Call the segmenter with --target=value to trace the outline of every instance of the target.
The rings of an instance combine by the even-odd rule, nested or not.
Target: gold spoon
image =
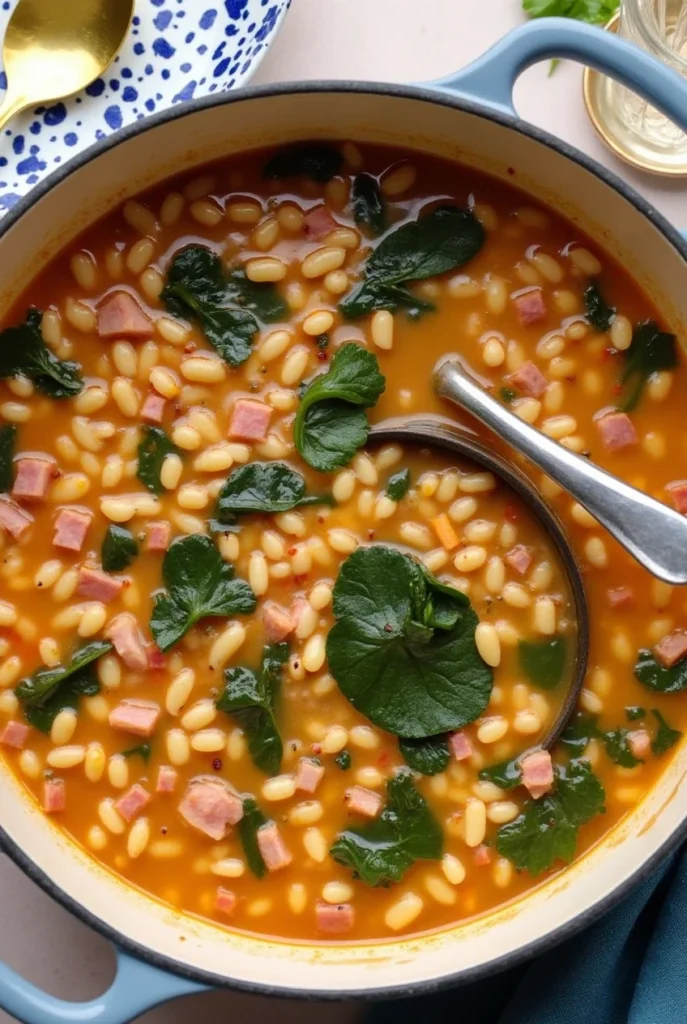
[[[102,74],[112,61],[126,36],[133,13],[135,0],[19,0],[6,29],[3,51],[3,60],[8,83],[6,96],[0,110],[0,129],[20,110],[60,99],[81,90]]]

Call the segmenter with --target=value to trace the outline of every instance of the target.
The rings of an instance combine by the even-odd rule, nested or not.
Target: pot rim
[[[619,903],[630,890],[646,878],[687,838],[687,815],[682,822],[650,857],[639,864],[629,877],[585,911],[534,940],[491,961],[416,984],[323,990],[299,989],[235,979],[193,967],[156,952],[117,930],[62,890],[7,833],[0,822],[0,850],[6,853],[33,882],[71,913],[126,952],[159,969],[206,986],[231,989],[259,995],[319,1002],[354,1000],[372,1001],[429,994],[476,981],[512,968],[574,936]],[[442,87],[347,80],[315,80],[311,82],[283,83],[244,87],[228,93],[214,94],[185,102],[146,117],[89,146],[45,178],[13,206],[0,223],[0,240],[14,226],[35,202],[87,164],[138,135],[206,109],[258,99],[311,93],[370,94],[425,101],[482,117],[543,144],[597,176],[651,222],[687,262],[687,239],[653,205],[612,171],[563,140],[515,115]]]

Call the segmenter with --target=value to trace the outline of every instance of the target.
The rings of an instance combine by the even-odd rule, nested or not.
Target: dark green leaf
[[[547,870],[558,860],[569,862],[574,856],[579,827],[604,810],[605,793],[601,784],[586,760],[572,760],[568,765],[555,768],[556,786],[554,791],[537,800],[528,800],[518,818],[500,828],[497,834],[496,846],[499,853],[508,859],[520,870],[525,870],[535,876]]]
[[[80,366],[74,362],[59,360],[44,343],[41,331],[42,312],[33,308],[28,311],[25,323],[7,328],[0,332],[0,380],[20,374],[32,380],[39,390],[54,399],[70,398],[80,393],[84,384],[79,374]]]
[[[585,290],[584,295],[584,299],[586,311],[586,319],[599,331],[604,332],[608,331],[615,317],[616,311],[615,307],[610,306],[605,300],[597,284],[592,282]]]
[[[240,515],[253,512],[281,512],[289,510],[301,503],[305,494],[306,484],[304,477],[284,462],[280,461],[249,463],[239,467],[231,472],[218,495],[216,514],[221,523],[234,524]]]
[[[597,716],[582,712],[577,712],[574,717],[566,727],[560,738],[561,745],[575,758],[581,757],[591,739],[599,737],[600,733]]]
[[[337,149],[324,143],[313,142],[289,147],[281,150],[269,159],[264,169],[264,175],[269,178],[287,178],[303,176],[324,184],[341,171],[343,164],[343,157]]]
[[[519,786],[522,780],[522,772],[516,759],[511,760],[485,767],[479,773],[480,779],[491,782],[498,787],[507,790]]]
[[[678,742],[683,734],[681,732],[670,727],[661,713],[658,709],[652,709],[652,715],[656,718],[658,725],[657,730],[651,745],[651,749],[655,756],[660,756],[668,750]]]
[[[519,659],[520,667],[532,683],[542,689],[548,690],[553,689],[559,685],[563,679],[567,665],[568,653],[565,637],[559,636],[549,640],[539,640],[535,641],[521,640],[518,646]]]
[[[638,657],[634,670],[635,677],[648,689],[665,693],[671,693],[680,692],[687,689],[687,657],[683,657],[671,667],[665,667],[657,661],[652,651],[648,649],[641,649],[638,653]]]
[[[9,493],[12,489],[14,478],[14,470],[13,461],[17,429],[15,424],[5,424],[0,429],[0,492]]]
[[[340,304],[339,308],[344,316],[353,319],[380,309],[395,310],[404,306],[411,308],[433,308],[430,304],[415,298],[407,288],[407,283],[438,275],[463,265],[475,256],[484,243],[485,234],[482,226],[470,211],[451,206],[441,206],[414,222],[405,224],[386,235],[369,258],[365,266],[365,279]]]
[[[163,562],[163,579],[167,592],[155,594],[150,626],[153,637],[160,650],[167,651],[182,638],[191,627],[204,617],[222,617],[253,612],[256,604],[255,596],[246,581],[233,578],[233,567],[223,561],[211,540],[203,535],[190,535],[175,540],[166,553]]]
[[[226,278],[224,299],[253,314],[259,322],[266,324],[283,321],[288,318],[290,311],[288,304],[282,297],[274,285],[267,283],[259,283],[249,280],[242,270],[235,270]]]
[[[380,727],[402,737],[422,738],[457,729],[477,718],[488,705],[493,679],[492,670],[482,661],[475,646],[474,633],[478,620],[465,595],[455,590],[447,594],[437,580],[435,588],[427,583],[428,574],[407,556],[391,548],[375,545],[358,549],[342,564],[334,590],[334,615],[337,621],[327,638],[327,655],[331,672],[345,696],[360,711]],[[450,609],[454,624],[450,629],[435,628],[424,620],[444,619],[452,596]]]
[[[162,428],[149,425],[144,425],[142,429],[142,437],[138,447],[138,456],[137,477],[153,494],[161,494],[164,490],[160,477],[163,462],[166,456],[179,453],[179,451]]]
[[[352,760],[350,752],[346,749],[343,749],[333,760],[342,771],[346,771],[350,769]]]
[[[16,695],[22,704],[25,715],[30,724],[44,733],[49,733],[53,722],[59,712],[68,708],[76,710],[81,696],[93,696],[99,692],[100,686],[92,662],[112,649],[112,645],[105,641],[93,641],[73,653],[70,664],[40,670],[33,675],[20,681],[15,690]]]
[[[257,833],[262,826],[269,824],[270,820],[262,812],[254,799],[249,797],[243,799],[243,816],[237,827],[244,854],[250,870],[259,879],[263,877],[267,870],[258,846]]]
[[[336,353],[327,372],[318,375],[309,382],[302,396],[294,425],[294,444],[307,463],[319,471],[328,472],[346,465],[358,449],[366,443],[370,425],[363,410],[375,404],[385,387],[385,378],[379,371],[377,359],[373,354],[353,343],[345,343]]]
[[[627,706],[625,709],[626,716],[629,721],[636,721],[642,719],[646,716],[646,710],[640,706]]]
[[[399,881],[416,860],[440,860],[443,850],[443,837],[440,825],[433,816],[426,802],[414,786],[411,772],[402,769],[387,784],[387,803],[379,818],[360,828],[349,828],[337,836],[330,853],[336,862],[353,869],[355,875],[368,885],[377,886]]]
[[[275,717],[275,708],[283,666],[288,658],[288,643],[265,647],[261,668],[258,674],[244,667],[234,667],[225,671],[225,689],[216,702],[218,709],[232,716],[239,724],[246,736],[252,759],[257,767],[269,775],[277,774],[280,770],[283,753],[282,741]]]
[[[404,498],[410,487],[411,478],[409,469],[405,468],[393,474],[387,482],[386,491],[387,496],[393,501],[398,502]]]
[[[617,764],[623,767],[632,768],[643,762],[633,754],[628,742],[628,730],[624,728],[618,728],[600,734],[609,757]]]
[[[505,404],[509,404],[517,397],[517,393],[513,389],[504,386],[499,389],[499,394],[502,400]]]
[[[151,743],[145,742],[138,745],[134,746],[122,751],[122,756],[127,759],[136,756],[140,756],[146,764],[149,761],[151,753]]]
[[[383,196],[377,180],[367,172],[356,175],[353,183],[351,195],[351,203],[356,224],[375,236],[380,234],[384,231],[386,224],[385,206]]]
[[[106,531],[101,550],[101,560],[103,569],[108,572],[120,571],[128,566],[139,553],[139,546],[133,534],[126,528],[112,523]]]
[[[413,770],[423,775],[430,776],[441,773],[447,768],[450,761],[450,752],[447,738],[443,735],[424,739],[399,739],[399,749],[407,765]]]
[[[55,719],[61,711],[70,709],[76,712],[81,698],[85,696],[95,696],[100,690],[100,686],[97,676],[92,666],[87,666],[73,674],[60,685],[47,700],[39,706],[25,707],[24,711],[26,719],[32,726],[45,734],[49,734]]]
[[[533,18],[554,16],[565,17],[586,22],[593,25],[605,25],[617,11],[619,4],[619,0],[523,0],[523,8],[528,15]]]
[[[656,322],[649,320],[635,327],[631,344],[625,353],[625,367],[621,375],[620,382],[624,387],[622,399],[619,403],[619,408],[627,412],[632,411],[638,403],[648,378],[655,372],[673,369],[678,363],[675,335],[662,331]]]

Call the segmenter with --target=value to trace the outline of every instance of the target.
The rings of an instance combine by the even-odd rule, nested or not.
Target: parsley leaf
[[[57,714],[67,708],[76,709],[81,696],[92,696],[98,693],[100,688],[96,675],[92,670],[92,663],[104,654],[112,650],[112,645],[106,641],[93,641],[74,652],[69,664],[37,671],[33,676],[22,679],[14,691],[22,705],[27,721],[41,731],[48,734]]]
[[[440,206],[416,221],[397,228],[384,237],[366,262],[364,279],[339,305],[340,311],[347,318],[354,319],[380,309],[394,311],[402,307],[415,311],[434,308],[432,304],[415,297],[408,289],[407,283],[438,275],[463,265],[475,256],[484,243],[485,235],[482,225],[470,211],[451,206]]]
[[[634,668],[635,677],[648,689],[665,693],[671,693],[680,692],[687,689],[687,657],[683,657],[671,667],[665,667],[658,662],[651,650],[642,648],[638,653],[638,658]]]
[[[628,737],[629,733],[627,729],[621,727],[602,733],[601,736],[609,756],[615,763],[623,767],[630,768],[635,767],[643,762],[633,754],[628,742]]]
[[[386,495],[392,500],[397,502],[402,500],[409,490],[411,479],[409,470],[406,468],[392,475],[387,482],[386,491]]]
[[[218,709],[234,717],[246,735],[249,749],[254,764],[268,775],[278,774],[282,762],[283,748],[274,712],[283,666],[287,660],[289,648],[287,642],[265,647],[260,671],[257,675],[251,670],[241,666],[225,670],[225,689],[216,702]]]
[[[511,759],[513,760],[497,763],[480,770],[479,775],[480,779],[491,782],[500,788],[507,790],[520,785],[522,778],[522,771],[516,759]]]
[[[658,709],[652,709],[652,714],[656,719],[658,723],[657,731],[651,745],[652,752],[656,756],[660,756],[677,743],[683,734],[681,732],[670,727]]]
[[[605,25],[617,11],[619,4],[619,0],[523,0],[523,10],[532,18],[553,16],[566,17],[597,25]]]
[[[494,675],[478,654],[473,636],[478,619],[465,595],[436,581],[423,567],[401,552],[381,545],[359,548],[343,562],[333,592],[333,607],[336,623],[327,637],[327,653],[330,669],[344,695],[358,710],[383,729],[403,737],[422,738],[457,729],[477,718],[487,708]]]
[[[166,591],[155,593],[150,628],[159,650],[166,652],[180,640],[192,626],[204,617],[222,617],[253,612],[256,605],[255,596],[246,581],[233,578],[234,572],[232,565],[224,562],[210,539],[203,535],[196,534],[176,539],[165,554],[162,573]]]
[[[399,881],[416,860],[439,860],[443,851],[443,837],[441,827],[432,814],[426,802],[416,789],[410,771],[401,770],[387,783],[387,803],[378,819],[360,828],[349,828],[337,836],[329,853],[336,862],[353,869],[355,875],[371,887]]]
[[[649,320],[635,327],[631,344],[625,353],[625,367],[619,381],[625,388],[624,395],[619,405],[620,409],[626,412],[634,410],[638,403],[648,378],[655,372],[671,369],[675,367],[678,361],[675,335],[661,330],[656,322]]]
[[[615,318],[616,308],[609,305],[604,298],[597,284],[593,282],[584,290],[584,300],[586,311],[586,318],[591,325],[601,332],[607,332]]]
[[[259,849],[257,838],[257,834],[260,828],[270,823],[270,819],[265,816],[252,797],[243,799],[243,816],[237,826],[239,837],[248,866],[252,873],[259,879],[265,876],[267,869]]]
[[[39,391],[55,399],[65,399],[79,394],[83,386],[83,381],[79,374],[80,366],[75,362],[59,360],[45,344],[41,331],[42,312],[34,308],[28,310],[25,323],[4,329],[0,333],[0,380],[20,374],[32,380]]]
[[[101,550],[101,560],[103,569],[108,572],[119,571],[127,567],[139,552],[139,546],[131,531],[119,525],[111,524],[106,531]]]
[[[251,352],[253,339],[262,322],[271,322],[285,319],[289,308],[272,284],[257,284],[248,280],[241,271],[226,277],[220,258],[213,251],[202,245],[191,244],[177,252],[168,267],[166,284],[161,296],[171,314],[198,322],[208,341],[229,365],[238,366],[247,360]]]
[[[628,721],[634,721],[642,719],[646,716],[646,710],[640,706],[627,706],[625,709],[625,713]]]
[[[218,495],[216,514],[219,527],[234,525],[240,515],[253,512],[283,512],[302,505],[319,503],[328,504],[332,501],[329,495],[305,497],[306,483],[304,477],[283,461],[255,462],[238,467],[228,477]]]
[[[517,393],[511,388],[507,387],[501,387],[499,390],[499,395],[504,404],[510,404],[517,397]]]
[[[364,410],[374,405],[385,388],[385,377],[380,373],[376,356],[355,343],[345,343],[336,353],[327,372],[318,375],[309,382],[302,396],[294,424],[294,443],[305,461],[314,468],[323,472],[333,471],[347,464],[358,449],[365,444],[370,429]]]
[[[344,162],[342,154],[332,146],[322,143],[313,142],[289,147],[281,150],[269,159],[264,168],[264,176],[270,178],[287,178],[303,176],[324,184],[341,171]]]
[[[354,179],[351,194],[351,203],[356,224],[375,236],[381,234],[385,228],[386,216],[384,200],[380,187],[376,178],[367,173],[360,173]]]
[[[146,764],[149,760],[151,755],[151,743],[145,742],[127,749],[121,752],[122,756],[126,759],[136,756],[140,756]]]
[[[527,676],[531,682],[541,689],[550,690],[556,688],[561,682],[564,676],[568,657],[567,645],[564,637],[559,636],[551,639],[533,641],[527,640],[521,640],[518,645],[519,663],[522,670]]]
[[[629,768],[635,767],[643,762],[633,754],[628,741],[629,732],[625,727],[620,727],[604,732],[598,725],[597,716],[582,712],[578,712],[563,732],[559,742],[575,757],[581,757],[591,739],[595,738],[603,742],[608,755],[616,764]]]
[[[573,760],[566,766],[556,767],[556,789],[538,800],[528,800],[518,818],[498,829],[496,845],[498,852],[512,862],[518,870],[525,870],[535,876],[547,870],[558,860],[568,862],[574,857],[579,827],[604,810],[605,791],[586,760]]]
[[[441,735],[422,739],[399,739],[399,749],[407,765],[413,770],[423,775],[430,776],[441,773],[447,768],[450,761],[450,751],[446,735]]]
[[[147,489],[156,494],[161,494],[164,490],[160,477],[163,462],[166,456],[179,453],[179,451],[162,428],[144,424],[142,432],[142,437],[138,446],[138,454],[137,477]]]
[[[5,424],[0,429],[0,492],[9,493],[12,489],[14,478],[14,471],[13,460],[17,429],[15,424]]]
[[[351,766],[352,758],[350,753],[347,749],[343,749],[334,759],[335,762],[341,771],[348,771]]]

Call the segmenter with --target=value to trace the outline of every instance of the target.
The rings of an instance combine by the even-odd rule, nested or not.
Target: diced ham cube
[[[125,821],[130,822],[147,804],[151,798],[150,793],[137,783],[136,783],[121,797],[115,803],[116,809]]]
[[[627,607],[634,604],[634,595],[633,591],[630,587],[622,586],[623,587],[614,588],[607,590],[606,594],[609,604],[612,609]]]
[[[166,552],[169,546],[171,535],[171,525],[168,521],[160,520],[147,523],[146,551],[157,553]]]
[[[520,765],[522,772],[522,782],[534,799],[538,799],[544,795],[551,789],[554,780],[552,759],[550,753],[545,750],[539,750],[525,756]]]
[[[490,848],[484,844],[481,844],[475,848],[473,852],[473,861],[476,866],[487,866],[491,861],[492,857],[492,853]]]
[[[215,910],[227,917],[232,916],[236,908],[237,902],[237,898],[234,892],[221,886],[217,888],[215,900]]]
[[[13,539],[20,539],[29,528],[34,521],[34,517],[11,500],[0,498],[0,527],[7,531]]]
[[[318,900],[316,906],[316,915],[317,929],[324,934],[333,935],[346,933],[352,929],[354,922],[354,910],[352,905],[347,903],[334,905]]]
[[[129,668],[135,671],[143,671],[148,668],[148,654],[136,620],[132,614],[124,612],[114,617],[110,622],[105,632],[105,637],[111,640],[118,654]]]
[[[259,851],[265,864],[269,871],[276,871],[288,866],[293,857],[285,845],[278,827],[276,823],[272,821],[260,827],[257,832],[257,840]]]
[[[449,735],[448,740],[451,751],[455,760],[460,761],[468,759],[474,752],[472,744],[467,734],[461,731],[457,731]]]
[[[654,647],[654,653],[658,661],[665,667],[671,667],[684,657],[687,653],[687,631],[680,629],[676,629],[671,633],[663,637],[659,643]]]
[[[124,580],[109,575],[102,570],[86,567],[80,567],[76,591],[78,596],[101,602],[108,603],[118,596],[124,585]]]
[[[540,398],[548,386],[548,382],[546,378],[536,365],[530,361],[526,361],[519,369],[507,377],[508,382],[514,386],[521,392],[529,397]]]
[[[172,766],[161,765],[158,770],[156,789],[156,793],[171,793],[175,790],[178,779],[178,772]]]
[[[149,423],[158,424],[162,422],[166,403],[166,399],[161,395],[154,392],[150,392],[144,401],[140,414],[142,419]]]
[[[298,768],[295,781],[296,789],[306,793],[313,794],[316,790],[325,773],[325,769],[323,765],[317,763],[309,758],[301,758],[298,763]]]
[[[52,778],[45,781],[43,789],[43,810],[49,814],[64,811],[66,804],[66,794],[64,780]]]
[[[210,776],[199,776],[192,779],[180,804],[178,810],[185,821],[214,840],[224,839],[231,827],[240,821],[243,816],[243,804],[241,798],[223,780]]]
[[[54,525],[53,545],[70,551],[79,552],[82,547],[91,522],[91,514],[87,512],[69,508],[65,508],[59,512]]]
[[[687,513],[687,480],[677,480],[667,484],[665,489],[669,494],[674,504],[675,509],[682,514]]]
[[[628,416],[622,412],[610,411],[595,420],[603,445],[609,451],[617,451],[638,444],[638,437],[634,425]]]
[[[140,737],[150,737],[155,729],[160,713],[160,708],[157,703],[137,700],[126,700],[119,703],[109,714],[109,723],[111,727]]]
[[[514,297],[514,303],[519,320],[524,325],[529,325],[534,324],[544,319],[547,315],[547,311],[542,292],[540,288],[533,288],[529,290],[521,292]]]
[[[153,671],[161,671],[165,669],[167,664],[166,658],[163,652],[158,649],[155,645],[150,645],[146,650],[147,656],[148,668]]]
[[[268,639],[272,643],[278,643],[282,641],[293,632],[296,627],[296,623],[289,613],[284,610],[281,606],[273,602],[269,602],[263,606],[263,622]]]
[[[627,738],[628,745],[632,754],[637,758],[641,760],[648,756],[651,751],[651,738],[646,729],[637,729],[628,733]]]
[[[102,338],[150,338],[153,333],[153,325],[151,320],[141,307],[134,297],[127,292],[118,291],[108,297],[100,303],[97,309],[98,335]]]
[[[17,499],[32,501],[40,501],[46,498],[51,481],[56,471],[55,463],[51,460],[39,457],[25,456],[15,461],[16,474],[12,490],[12,496]]]
[[[304,233],[309,240],[321,241],[332,231],[340,226],[330,213],[326,206],[320,205],[309,210],[304,217]]]
[[[345,798],[349,812],[359,814],[368,818],[375,818],[379,814],[382,804],[382,797],[377,793],[360,785],[356,785],[346,790]]]
[[[29,733],[29,725],[11,720],[9,720],[0,734],[0,745],[11,747],[18,750],[23,749]]]
[[[532,555],[529,549],[522,544],[518,544],[505,554],[504,559],[508,565],[521,575],[525,575],[532,563]]]
[[[267,430],[272,412],[271,408],[263,402],[253,399],[238,399],[235,403],[232,410],[228,433],[231,438],[239,440],[252,441],[265,441],[267,434]]]

